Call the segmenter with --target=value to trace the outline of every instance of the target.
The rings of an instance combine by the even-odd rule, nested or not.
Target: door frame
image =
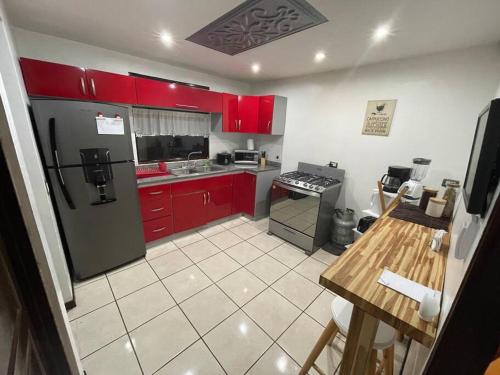
[[[34,342],[40,355],[40,359],[48,374],[71,374],[69,363],[56,327],[55,321],[44,286],[27,230],[6,161],[3,148],[0,148],[0,198],[0,235],[5,245],[5,256],[8,260],[19,297],[28,317]]]
[[[423,374],[483,374],[490,362],[494,359],[499,347],[500,341],[500,233],[500,196],[494,204],[491,214],[453,304],[426,364]]]

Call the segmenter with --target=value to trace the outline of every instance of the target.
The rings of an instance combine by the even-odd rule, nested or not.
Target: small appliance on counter
[[[410,179],[411,172],[411,168],[407,167],[399,166],[388,166],[388,172],[382,176],[381,181],[383,185],[383,190],[390,193],[397,193],[399,189],[402,184]]]
[[[247,150],[251,150],[251,151],[255,150],[255,144],[254,139],[249,138],[247,141]]]
[[[234,150],[234,164],[250,165],[254,165],[256,166],[258,165],[260,152],[256,150]]]
[[[227,152],[222,152],[224,153],[218,153],[217,156],[216,161],[218,165],[229,165],[231,162],[231,154]]]
[[[419,158],[414,158],[411,173],[410,179],[402,184],[399,189],[398,192],[407,187],[408,189],[402,200],[412,204],[418,205],[423,192],[423,187],[422,180],[426,177],[430,163],[431,163],[431,159]]]

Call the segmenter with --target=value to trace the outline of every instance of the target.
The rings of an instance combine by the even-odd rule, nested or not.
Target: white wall
[[[55,321],[72,373],[76,374],[81,372],[81,366],[76,353],[76,347],[70,331],[68,317],[64,308],[65,294],[71,296],[71,285],[49,196],[45,188],[45,181],[43,169],[37,152],[29,115],[27,110],[26,95],[18,67],[17,58],[3,6],[0,0],[0,55],[0,140],[14,184],[30,240]]]
[[[368,206],[371,190],[390,165],[410,165],[412,157],[425,157],[433,159],[425,184],[438,187],[443,177],[463,179],[478,112],[486,105],[496,91],[500,76],[500,51],[497,45],[474,48],[365,66],[354,69],[338,71],[255,84],[253,90],[255,94],[268,93],[286,96],[288,100],[286,126],[283,149],[283,171],[294,170],[300,160],[324,165],[330,160],[338,161],[340,167],[346,169],[346,178],[344,188],[345,204],[357,211]],[[398,99],[391,131],[389,137],[365,136],[361,132],[367,101],[374,99]]]

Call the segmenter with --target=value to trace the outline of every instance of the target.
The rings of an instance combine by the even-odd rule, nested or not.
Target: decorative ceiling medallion
[[[247,0],[239,6],[230,11],[186,39],[193,42],[230,55],[234,55],[320,24],[329,21],[305,0]]]

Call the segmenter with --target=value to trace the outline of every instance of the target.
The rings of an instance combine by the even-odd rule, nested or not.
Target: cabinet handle
[[[158,207],[160,208],[151,209],[151,212],[157,212],[162,211],[166,208],[164,207]]]
[[[91,88],[93,96],[95,97],[96,95],[96,88],[95,83],[93,78],[90,79],[91,84]]]
[[[241,130],[241,118],[239,121],[239,130]]]
[[[197,109],[200,107],[198,106],[194,105],[180,104],[176,104],[178,103],[174,104],[178,107],[182,107],[189,108]]]
[[[238,120],[235,119],[235,129],[238,130]]]
[[[165,226],[157,229],[152,230],[153,233],[155,233],[163,231],[168,228]]]
[[[83,77],[80,77],[80,84],[83,95],[86,95],[86,91],[85,82]]]
[[[269,132],[271,123],[271,121],[268,121],[267,127],[267,131]]]
[[[152,191],[154,192],[149,192],[149,195],[156,195],[163,194],[163,191]]]
[[[208,203],[210,203],[211,197],[210,196],[210,192],[207,192],[208,198]]]
[[[203,204],[205,207],[206,203],[206,195],[207,194],[203,193]]]

